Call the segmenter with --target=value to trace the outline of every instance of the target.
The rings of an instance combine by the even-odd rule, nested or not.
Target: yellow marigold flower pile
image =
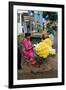
[[[49,54],[54,55],[56,53],[54,48],[53,50],[52,47],[52,40],[49,38],[48,38],[44,40],[35,46],[36,54],[40,56],[40,57],[47,58]]]

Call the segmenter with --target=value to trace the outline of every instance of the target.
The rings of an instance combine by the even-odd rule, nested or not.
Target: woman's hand
[[[27,52],[28,51],[32,49],[34,48],[32,47],[28,48],[25,48]]]

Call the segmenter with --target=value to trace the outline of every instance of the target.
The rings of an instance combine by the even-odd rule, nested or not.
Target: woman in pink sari
[[[24,56],[29,59],[29,63],[34,64],[37,62],[34,60],[34,55],[33,46],[30,40],[30,35],[31,37],[30,33],[26,33],[25,36],[24,40],[22,41],[23,47],[23,51],[22,52],[23,56]]]

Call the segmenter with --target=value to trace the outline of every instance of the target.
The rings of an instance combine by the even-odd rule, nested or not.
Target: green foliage
[[[43,17],[45,18],[47,14],[49,16],[49,20],[56,21],[58,18],[58,13],[56,12],[43,12]]]
[[[18,38],[19,43],[20,42],[24,39],[24,35],[19,35],[17,36]]]
[[[49,19],[53,21],[56,21],[58,18],[57,12],[53,12],[49,14]]]

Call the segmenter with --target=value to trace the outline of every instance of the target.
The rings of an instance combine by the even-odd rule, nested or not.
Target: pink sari
[[[31,41],[25,38],[22,43],[23,45],[23,49],[24,49],[22,53],[24,53],[22,54],[28,58],[32,58],[34,53],[33,50],[34,49],[31,49],[27,51],[26,48],[31,48],[32,46],[32,45]]]

